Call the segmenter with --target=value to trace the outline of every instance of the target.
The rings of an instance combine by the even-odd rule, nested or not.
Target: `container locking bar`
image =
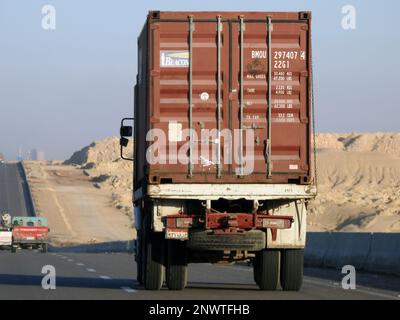
[[[265,153],[266,165],[266,172],[268,177],[270,177],[272,173],[271,150],[271,122],[272,94],[271,89],[272,91],[272,86],[271,82],[272,78],[272,66],[271,68],[272,63],[271,58],[272,60],[271,47],[271,40],[272,26],[271,19],[270,15],[267,19],[267,31],[268,37],[267,35],[268,58],[268,94],[267,101],[268,99],[267,124],[267,136]]]
[[[243,127],[243,117],[244,97],[243,92],[244,88],[243,83],[244,73],[243,75],[244,70],[243,66],[244,62],[244,55],[243,51],[244,45],[244,34],[245,26],[243,17],[240,17],[240,110],[239,115],[240,113],[239,126],[239,162],[240,170],[239,175],[243,177],[243,131],[242,133]]]
[[[192,110],[193,106],[193,70],[192,65],[193,43],[193,31],[194,29],[193,16],[189,16],[189,162],[188,166],[189,172],[189,177],[192,177],[193,173],[193,117]]]
[[[217,16],[217,133],[217,142],[218,140],[217,147],[218,147],[217,154],[217,178],[221,177],[221,122],[221,66],[221,30],[222,32],[221,16]]]

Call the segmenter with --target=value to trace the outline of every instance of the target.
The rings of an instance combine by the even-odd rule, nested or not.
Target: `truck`
[[[1,152],[0,155],[0,162],[1,164],[5,162],[5,158],[3,154]]]
[[[312,89],[311,12],[184,12],[150,11],[138,39],[138,69],[134,91],[134,116],[121,119],[120,136],[120,152],[123,159],[133,161],[133,201],[135,225],[137,232],[135,255],[137,267],[137,281],[149,290],[160,290],[164,283],[171,290],[183,290],[187,284],[188,263],[247,263],[253,266],[254,281],[261,290],[277,290],[298,291],[302,286],[304,251],[306,238],[307,204],[316,196],[314,107]],[[132,138],[134,145],[133,155],[128,155],[125,148]]]
[[[19,217],[17,216],[12,218],[12,247],[11,252],[16,253],[18,249],[40,249],[42,253],[47,253],[48,249],[48,239],[49,231],[47,218],[43,217],[25,217],[23,216]]]

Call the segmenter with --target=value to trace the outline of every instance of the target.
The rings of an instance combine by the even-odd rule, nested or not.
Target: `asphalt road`
[[[379,289],[357,284],[357,288],[353,290],[343,290],[339,281],[331,279],[340,277],[340,271],[330,271],[335,273],[335,277],[323,275],[324,271],[319,270],[307,269],[303,287],[300,292],[285,292],[281,291],[269,292],[260,291],[253,282],[252,270],[246,266],[215,266],[208,264],[194,264],[189,266],[189,277],[188,288],[183,291],[170,291],[165,288],[160,291],[146,291],[136,282],[135,265],[132,254],[124,254],[43,253],[32,251],[20,251],[15,254],[5,251],[0,251],[0,300],[7,299],[137,299],[175,299],[179,300],[186,299],[227,299],[231,300],[252,299],[357,299],[400,299],[400,287],[398,278],[383,280],[397,287],[390,290]],[[54,266],[56,273],[56,290],[44,290],[41,285],[43,275],[41,272],[44,265]],[[377,276],[371,276],[377,282],[384,284]]]
[[[6,210],[13,216],[33,216],[33,211],[31,207],[31,203],[27,191],[27,184],[23,177],[20,164],[16,163],[0,163],[0,213]]]

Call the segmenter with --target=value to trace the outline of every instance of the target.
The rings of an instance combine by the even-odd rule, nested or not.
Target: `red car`
[[[49,230],[48,225],[47,218],[39,217],[14,217],[12,221],[13,228],[12,231],[12,252],[15,253],[18,248],[23,249],[40,249],[45,254],[48,250],[48,240]]]

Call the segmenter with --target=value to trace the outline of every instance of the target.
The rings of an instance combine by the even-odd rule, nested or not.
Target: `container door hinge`
[[[304,124],[308,124],[309,122],[309,121],[308,117],[301,117],[300,119],[300,123]]]
[[[300,72],[300,76],[303,77],[308,77],[309,76],[309,72],[306,70],[304,70]]]

